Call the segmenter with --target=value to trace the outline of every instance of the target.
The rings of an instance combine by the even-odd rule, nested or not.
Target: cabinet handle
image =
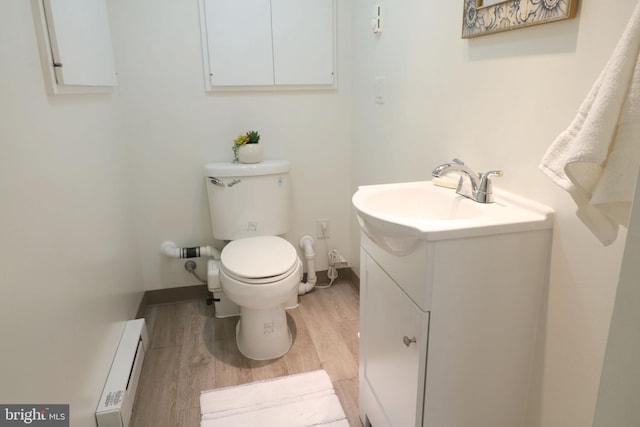
[[[403,338],[403,342],[406,347],[409,347],[412,343],[416,343],[416,339],[415,337],[411,338],[404,336]]]

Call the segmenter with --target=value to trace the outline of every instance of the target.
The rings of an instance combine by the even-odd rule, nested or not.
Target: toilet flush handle
[[[226,186],[224,182],[218,178],[214,177],[208,177],[211,183],[218,186],[224,187]]]

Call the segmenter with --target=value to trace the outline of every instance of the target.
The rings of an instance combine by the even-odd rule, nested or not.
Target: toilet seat
[[[224,273],[230,277],[247,284],[258,285],[273,283],[285,279],[298,269],[300,261],[295,248],[286,240],[277,236],[261,236],[240,239],[229,242],[223,249],[221,255],[221,267]]]

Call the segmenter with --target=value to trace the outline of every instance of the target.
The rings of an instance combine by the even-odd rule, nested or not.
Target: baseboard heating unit
[[[131,418],[134,401],[146,350],[149,344],[149,340],[144,318],[126,322],[124,330],[117,350],[99,403],[96,412],[96,419],[98,427],[128,427]]]

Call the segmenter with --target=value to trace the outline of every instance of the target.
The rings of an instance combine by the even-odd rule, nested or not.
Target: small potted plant
[[[263,156],[261,146],[259,145],[260,135],[257,131],[250,131],[240,135],[234,140],[233,150],[234,154],[234,163],[258,163],[263,160]]]

